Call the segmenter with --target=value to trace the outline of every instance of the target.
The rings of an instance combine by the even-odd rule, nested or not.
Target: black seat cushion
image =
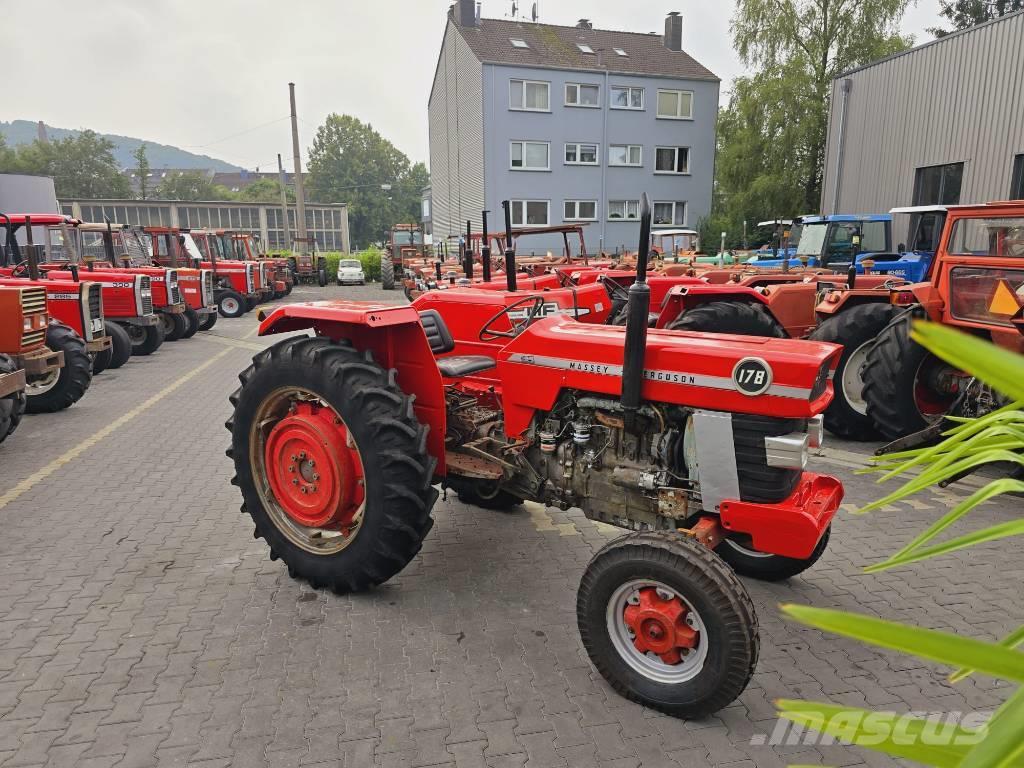
[[[474,374],[495,367],[496,362],[493,358],[480,355],[461,355],[442,358],[437,360],[438,367],[443,376],[449,378],[455,378]]]
[[[454,350],[455,344],[451,334],[438,311],[433,309],[420,312],[421,323],[423,327],[431,349],[434,355],[443,354]]]

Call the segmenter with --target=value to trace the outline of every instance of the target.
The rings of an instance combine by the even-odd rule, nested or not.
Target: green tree
[[[140,199],[145,200],[148,198],[149,184],[149,175],[151,170],[146,151],[146,144],[142,142],[133,154],[136,164],[140,187]]]
[[[210,177],[200,171],[186,171],[176,174],[169,174],[159,185],[155,191],[156,197],[160,199],[184,201],[215,200],[227,200],[232,199],[232,194],[226,187],[214,184]]]
[[[1003,16],[1008,13],[1024,9],[1024,0],[940,0],[940,15],[952,23],[952,29],[946,29],[938,27],[928,28],[929,32],[939,38],[946,36],[956,31],[965,29]]]
[[[729,103],[722,110],[719,122],[719,153],[716,163],[715,207],[712,216],[704,223],[707,233],[726,225],[735,246],[744,218],[748,221],[816,212],[820,209],[822,172],[832,81],[844,71],[907,48],[913,41],[900,35],[897,26],[910,0],[739,0],[731,25],[734,48],[753,74],[735,81]]]
[[[15,149],[7,146],[5,138],[0,134],[0,173],[17,173],[21,172],[21,167],[18,158],[17,153]]]
[[[421,192],[429,178],[424,165],[410,166],[409,158],[370,126],[349,115],[330,114],[318,130],[309,153],[309,192],[311,199],[323,202],[348,202],[349,222],[353,247],[362,247],[381,240],[387,230],[395,223],[419,221]]]
[[[84,130],[80,134],[55,141],[37,141],[17,149],[18,162],[22,172],[49,176],[53,177],[58,198],[127,198],[130,193],[130,184],[117,165],[112,152],[115,144],[90,130]]]
[[[250,202],[265,202],[280,203],[281,186],[278,180],[267,178],[262,178],[257,181],[239,190],[234,196],[235,200]],[[287,200],[295,201],[294,191],[286,186]]]

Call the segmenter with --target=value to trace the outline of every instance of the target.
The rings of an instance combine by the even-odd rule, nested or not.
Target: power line
[[[197,149],[212,146],[235,137],[243,135],[291,118],[287,115],[270,121],[244,130],[204,144],[194,145],[184,145],[183,148],[192,149]]]

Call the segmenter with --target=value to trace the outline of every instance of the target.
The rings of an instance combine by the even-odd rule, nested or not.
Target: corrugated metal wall
[[[455,24],[450,20],[446,29],[429,104],[429,128],[432,216],[432,227],[435,239],[464,231],[467,218],[479,223],[480,213],[484,206],[484,172],[482,90],[482,66],[463,39]]]
[[[1020,12],[846,74],[852,82],[848,105],[838,209],[834,206],[842,98],[841,78],[834,81],[822,200],[823,212],[859,213],[884,212],[895,206],[912,204],[916,168],[959,162],[965,163],[960,203],[978,203],[1009,196],[1014,155],[1024,153],[1024,12]]]

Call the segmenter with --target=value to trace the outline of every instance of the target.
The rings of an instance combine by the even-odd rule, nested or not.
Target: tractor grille
[[[88,286],[87,306],[90,318],[97,318],[103,316],[102,305],[102,285],[95,283]]]
[[[733,414],[732,421],[735,452],[741,501],[757,503],[776,503],[787,499],[796,487],[802,475],[801,470],[770,466],[767,462],[765,438],[789,434],[795,432],[806,431],[806,420],[788,419],[742,414]]]
[[[91,341],[96,338],[104,337],[103,323],[102,300],[101,294],[102,288],[99,283],[92,283],[85,286],[86,290],[83,305],[83,334],[86,341]]]
[[[148,315],[153,313],[153,304],[151,288],[151,281],[150,277],[145,275],[140,277],[139,287],[141,296],[141,315]]]
[[[167,271],[168,300],[170,304],[177,304],[182,302],[182,298],[178,282],[177,271],[173,269]]]
[[[22,288],[20,294],[22,314],[23,318],[28,318],[34,315],[45,315],[47,308],[45,287]],[[45,321],[42,328],[22,332],[22,349],[28,349],[41,345],[45,342],[46,326]]]
[[[214,279],[212,270],[202,270],[202,301],[204,306],[208,306],[213,303],[214,291]]]

